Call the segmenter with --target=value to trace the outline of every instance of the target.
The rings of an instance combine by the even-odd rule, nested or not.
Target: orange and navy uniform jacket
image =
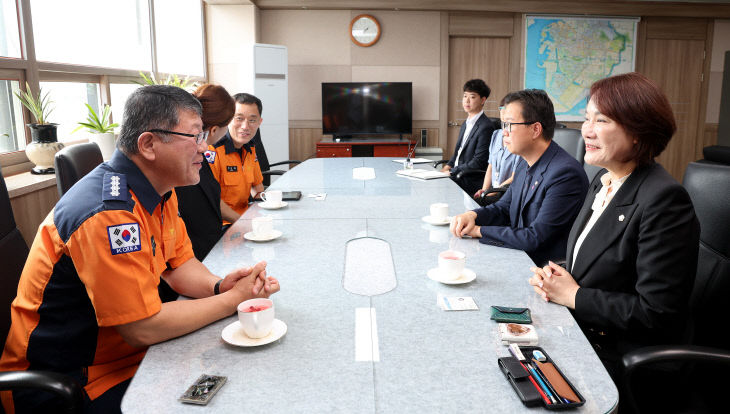
[[[39,228],[20,279],[17,296],[11,306],[12,324],[0,362],[0,371],[19,370],[48,370],[68,374],[81,382],[91,401],[118,383],[132,378],[147,348],[135,348],[126,343],[114,327],[154,316],[161,308],[158,286],[162,272],[169,266],[175,268],[194,257],[191,244],[177,210],[177,199],[173,191],[161,197],[134,163],[117,150],[110,161],[102,164],[82,179],[63,196]],[[9,396],[5,393],[2,400],[9,406]]]
[[[263,184],[263,178],[253,143],[249,142],[240,149],[236,149],[228,132],[223,138],[214,145],[209,146],[209,150],[205,154],[215,178],[219,182],[221,189],[221,199],[239,214],[243,214],[247,209],[252,186]],[[223,224],[230,224],[224,220]]]

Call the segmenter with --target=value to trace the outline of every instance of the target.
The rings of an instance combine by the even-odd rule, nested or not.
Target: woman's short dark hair
[[[676,131],[676,124],[671,106],[667,97],[661,90],[656,83],[640,73],[632,72],[602,79],[594,83],[590,88],[589,99],[592,99],[599,112],[618,123],[626,132],[629,136],[637,140],[636,148],[633,157],[639,164],[645,164],[653,161],[665,148]]]
[[[193,94],[200,102],[203,109],[202,113],[203,129],[207,130],[214,126],[220,127],[227,126],[233,117],[235,110],[235,104],[234,100],[228,92],[221,85],[205,84],[196,89]]]
[[[466,92],[471,92],[476,93],[482,98],[488,98],[491,92],[491,90],[485,82],[481,79],[473,79],[468,81],[464,84],[463,91]]]
[[[553,104],[547,93],[543,90],[537,89],[526,89],[507,94],[503,99],[505,105],[515,102],[520,102],[522,109],[521,113],[524,122],[539,122],[543,130],[543,137],[548,140],[551,140],[554,134],[556,123]]]
[[[172,130],[179,122],[179,113],[184,110],[196,112],[200,117],[202,110],[200,102],[188,92],[176,86],[164,85],[151,85],[138,88],[127,98],[124,109],[123,121],[117,146],[125,155],[132,155],[138,153],[137,140],[142,133],[155,129]]]

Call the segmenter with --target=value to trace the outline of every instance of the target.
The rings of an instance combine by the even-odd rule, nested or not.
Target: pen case
[[[499,322],[528,324],[532,323],[531,315],[529,308],[523,308],[499,306],[493,306],[491,308],[491,319]]]
[[[532,363],[541,365],[537,366],[555,391],[564,398],[568,398],[569,402],[552,403],[548,404],[543,398],[535,385],[530,379],[531,375],[514,356],[498,358],[498,363],[500,368],[508,381],[524,405],[529,407],[541,405],[550,410],[559,410],[579,407],[585,404],[585,399],[565,376],[550,357],[541,347],[529,346],[519,346],[520,350],[527,360],[532,362],[534,351],[538,350],[545,355],[545,361]]]

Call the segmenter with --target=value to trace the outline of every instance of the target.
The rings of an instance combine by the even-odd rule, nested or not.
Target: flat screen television
[[[322,83],[322,122],[323,134],[332,134],[335,138],[374,137],[381,135],[393,135],[412,134],[412,82],[349,82],[347,83]]]

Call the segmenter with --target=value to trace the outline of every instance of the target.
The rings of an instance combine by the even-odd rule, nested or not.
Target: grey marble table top
[[[123,400],[122,410],[131,413],[243,412],[250,413],[440,413],[444,412],[503,413],[544,411],[544,408],[524,408],[498,367],[496,358],[510,355],[500,341],[496,322],[489,320],[489,305],[529,306],[541,345],[585,398],[587,403],[574,411],[600,413],[613,411],[619,398],[616,388],[567,308],[540,300],[527,283],[531,261],[525,252],[480,244],[477,240],[452,238],[446,226],[433,226],[422,221],[431,202],[448,202],[450,216],[477,207],[450,179],[413,180],[394,175],[402,166],[384,158],[310,159],[279,178],[270,188],[303,191],[304,197],[279,210],[265,210],[254,204],[228,231],[203,262],[214,272],[222,275],[238,267],[266,259],[268,273],[279,278],[283,290],[273,296],[277,318],[287,323],[288,331],[281,339],[264,346],[247,348],[228,345],[221,337],[222,329],[237,320],[235,315],[179,338],[150,347]],[[384,294],[357,295],[343,289],[348,241],[368,236],[388,243],[396,281]],[[466,267],[476,272],[476,280],[462,285],[446,285],[428,279],[427,271],[437,266],[437,254],[451,247],[467,253]],[[177,399],[202,373],[227,376],[229,380],[206,407],[183,404]],[[262,214],[274,217],[274,227],[284,235],[266,243],[249,242],[242,236],[251,230],[251,219]],[[436,303],[439,296],[472,296],[480,310],[444,312]],[[352,178],[352,167],[374,168],[376,179],[361,181]],[[319,202],[305,194],[327,192],[326,198]]]

